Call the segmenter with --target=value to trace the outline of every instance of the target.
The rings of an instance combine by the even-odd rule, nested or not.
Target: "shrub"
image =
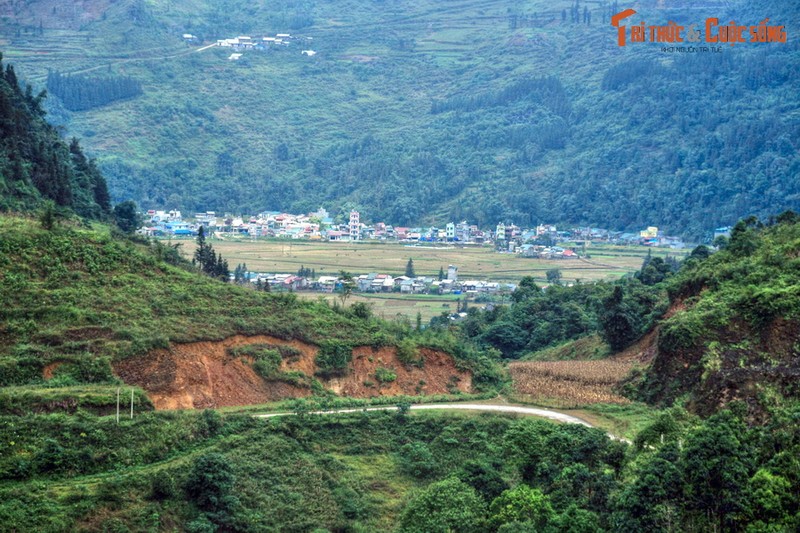
[[[317,355],[316,362],[318,369],[318,374],[324,376],[341,375],[345,374],[348,365],[352,359],[352,348],[349,344],[338,341],[332,340],[323,342]]]
[[[423,360],[420,355],[419,350],[415,342],[411,339],[407,338],[399,342],[397,348],[397,357],[400,362],[406,365],[415,365],[421,367],[423,364]]]
[[[388,368],[380,367],[375,371],[375,377],[379,383],[389,383],[395,381],[397,377],[396,371]]]
[[[434,533],[452,531],[467,532],[486,531],[485,522],[485,504],[472,488],[455,478],[449,478],[432,484],[415,496],[404,509],[400,517],[398,531],[403,533],[418,532]]]
[[[422,442],[416,441],[404,445],[400,451],[400,468],[406,473],[416,478],[426,478],[431,476],[436,472],[437,463],[432,454],[428,446]]]
[[[176,496],[177,492],[175,481],[173,477],[167,471],[160,471],[155,474],[151,481],[150,500],[160,501],[169,500]]]

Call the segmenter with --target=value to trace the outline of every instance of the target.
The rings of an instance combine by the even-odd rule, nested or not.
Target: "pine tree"
[[[438,280],[441,281],[445,279],[445,274],[443,269],[444,268],[440,266],[440,268],[438,276]]]
[[[416,276],[414,270],[413,260],[409,257],[405,270],[405,276],[411,278],[415,278]]]

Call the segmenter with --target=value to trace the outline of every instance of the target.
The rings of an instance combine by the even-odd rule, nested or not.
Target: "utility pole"
[[[119,424],[120,410],[120,389],[118,386],[117,393],[117,400],[116,419],[116,423]]]
[[[133,419],[134,399],[134,389],[131,389],[131,399],[130,414],[130,418]]]

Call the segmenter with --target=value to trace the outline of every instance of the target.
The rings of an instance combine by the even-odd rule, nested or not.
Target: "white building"
[[[447,241],[451,241],[455,240],[456,231],[455,230],[455,224],[451,222],[449,222],[446,226],[445,236]]]
[[[449,265],[448,267],[447,276],[447,280],[452,282],[456,282],[458,279],[458,267],[453,265]]]
[[[350,212],[350,219],[349,224],[350,236],[351,240],[360,240],[361,234],[360,213],[354,210]]]
[[[496,240],[505,240],[505,224],[501,222],[496,226]]]

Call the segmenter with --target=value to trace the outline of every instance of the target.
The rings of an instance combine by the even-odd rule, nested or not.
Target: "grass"
[[[546,271],[556,268],[561,270],[563,280],[568,282],[578,280],[583,282],[614,279],[637,270],[650,250],[654,256],[675,255],[675,250],[657,250],[637,246],[625,247],[598,245],[587,249],[593,258],[585,260],[552,260],[525,258],[513,254],[497,253],[489,246],[458,247],[441,245],[436,247],[410,246],[398,243],[350,243],[273,240],[224,240],[214,239],[214,247],[232,264],[245,263],[251,271],[295,273],[302,266],[315,269],[317,276],[338,274],[342,269],[359,275],[374,272],[402,275],[409,257],[414,260],[415,274],[436,277],[441,267],[447,270],[448,265],[456,265],[459,269],[459,279],[486,279],[499,282],[517,282],[524,276],[534,276],[539,282],[546,282]],[[194,241],[186,240],[183,248],[187,256],[194,252]]]
[[[146,247],[112,239],[101,231],[62,227],[52,232],[44,232],[33,220],[0,216],[0,268],[4,272],[0,284],[0,295],[6,304],[0,312],[2,319],[0,361],[5,385],[41,381],[44,366],[51,363],[64,365],[59,370],[78,382],[106,382],[113,379],[108,367],[109,361],[166,347],[172,342],[222,339],[234,334],[270,334],[283,338],[300,338],[312,342],[324,339],[344,337],[355,344],[367,344],[371,337],[370,328],[378,325],[345,317],[318,303],[299,301],[289,295],[271,295],[221,283],[195,273],[159,262]]]

